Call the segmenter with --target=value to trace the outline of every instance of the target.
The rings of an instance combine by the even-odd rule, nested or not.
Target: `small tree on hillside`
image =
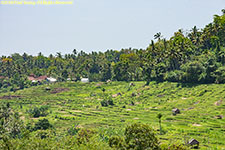
[[[161,122],[162,114],[160,112],[157,116],[157,117],[159,120],[160,133],[160,135],[162,130],[161,127]]]
[[[48,120],[49,119],[40,119],[42,120],[38,120],[37,124],[36,122],[35,125],[34,129],[35,131],[38,130],[45,130],[53,127]]]
[[[22,134],[23,129],[24,131],[24,126],[22,121],[20,120],[19,115],[18,113],[14,112],[11,108],[9,103],[5,104],[7,105],[0,106],[0,139],[4,136],[6,136],[14,138],[20,137]]]
[[[149,126],[145,124],[139,124],[135,123],[127,127],[125,131],[125,141],[127,149],[132,149],[141,150],[148,149],[155,150],[159,149],[158,142],[158,140],[152,128]]]

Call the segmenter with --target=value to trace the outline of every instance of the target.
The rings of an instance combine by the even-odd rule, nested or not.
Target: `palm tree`
[[[159,120],[160,133],[161,135],[161,119],[163,115],[160,113],[157,115],[157,117]]]
[[[62,56],[61,52],[57,52],[56,55],[56,57],[61,58],[62,58]]]
[[[200,33],[197,28],[198,27],[194,26],[191,31],[192,32],[188,34],[190,35],[188,35],[190,40],[191,40],[194,45],[199,46],[200,42]]]
[[[158,41],[160,41],[162,37],[161,32],[159,32],[154,35],[154,39],[158,39]]]

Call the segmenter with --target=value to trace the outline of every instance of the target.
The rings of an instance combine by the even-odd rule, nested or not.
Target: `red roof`
[[[4,76],[0,76],[0,79],[4,79],[5,77]]]
[[[30,77],[29,75],[28,80],[33,81],[31,80],[35,80],[35,78],[34,77]]]
[[[42,81],[48,78],[47,76],[41,76],[35,79],[39,80],[37,81]]]
[[[42,76],[35,78],[34,75],[30,75],[29,77],[28,75],[28,80],[32,81],[36,80],[34,81],[42,81],[47,79],[49,77],[45,76]]]

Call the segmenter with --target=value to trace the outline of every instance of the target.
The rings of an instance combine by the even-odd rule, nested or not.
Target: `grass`
[[[37,118],[30,117],[27,110],[36,106],[46,105],[50,105],[50,114],[44,118],[48,118],[59,134],[64,134],[67,129],[76,123],[83,128],[94,128],[102,134],[104,140],[113,135],[121,135],[126,125],[134,122],[138,122],[150,124],[157,132],[162,143],[173,143],[179,141],[183,143],[185,139],[196,138],[200,143],[200,149],[225,149],[225,119],[217,119],[216,116],[221,115],[225,117],[225,84],[209,84],[195,85],[165,82],[161,83],[151,82],[149,86],[143,86],[145,82],[133,82],[135,86],[130,87],[128,82],[96,83],[82,83],[67,82],[63,83],[58,83],[54,84],[37,86],[15,92],[1,93],[0,103],[9,102],[14,109],[19,112],[25,123],[34,122],[43,117]],[[102,107],[100,103],[105,97],[110,96],[117,93],[123,94],[114,98],[113,99],[115,106]],[[163,134],[159,135],[159,125],[157,117],[158,112],[162,114],[162,124]],[[182,113],[175,116],[172,115],[172,108],[179,108]],[[50,91],[45,90],[46,87],[50,87]],[[101,90],[105,88],[105,93]],[[11,94],[11,98],[7,97]]]

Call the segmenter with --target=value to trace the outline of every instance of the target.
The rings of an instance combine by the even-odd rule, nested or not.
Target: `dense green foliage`
[[[161,33],[157,33],[154,37],[155,38],[146,49],[122,49],[121,51],[111,50],[104,52],[93,52],[89,54],[82,51],[78,53],[75,49],[72,54],[67,54],[63,56],[58,52],[55,57],[51,54],[48,58],[39,53],[38,56],[31,56],[25,53],[22,55],[15,53],[8,57],[4,56],[1,57],[0,68],[0,81],[0,87],[5,91],[7,89],[13,91],[31,86],[32,85],[36,85],[38,83],[32,83],[26,79],[29,74],[35,74],[37,77],[41,75],[46,75],[54,77],[58,79],[58,81],[64,81],[69,78],[73,80],[78,80],[82,77],[88,77],[92,81],[106,81],[109,79],[119,81],[138,81],[143,80],[147,81],[147,85],[151,80],[160,81],[175,81],[188,83],[192,82],[199,83],[224,83],[225,47],[225,15],[223,10],[223,14],[220,16],[215,14],[213,22],[209,24],[204,28],[200,30],[195,27],[185,34],[181,29],[174,33],[174,35],[168,40],[162,37]]]

